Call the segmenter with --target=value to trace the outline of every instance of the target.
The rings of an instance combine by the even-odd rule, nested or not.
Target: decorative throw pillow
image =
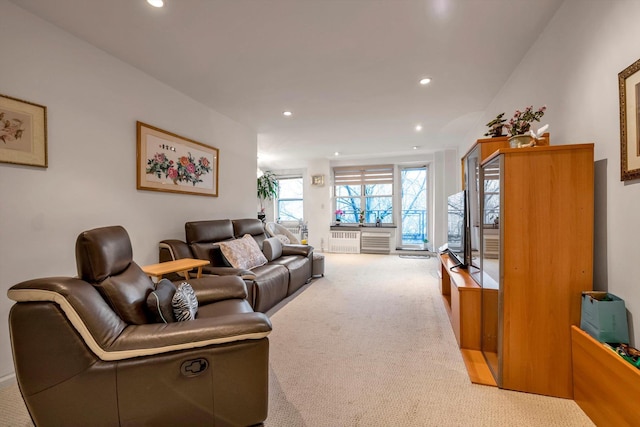
[[[173,312],[172,299],[176,291],[175,285],[170,281],[166,279],[161,279],[156,285],[156,289],[148,295],[146,302],[153,321],[157,323],[168,323],[175,322],[175,318]]]
[[[251,269],[266,264],[267,260],[255,241],[251,235],[245,234],[242,238],[224,242],[219,242],[220,247],[223,254],[233,267],[239,269]]]
[[[282,234],[276,234],[276,236],[274,236],[280,240],[282,244],[290,244],[291,242],[289,238],[286,235]]]
[[[184,282],[179,285],[172,299],[173,313],[176,321],[181,321],[194,320],[198,309],[198,302],[194,291],[190,284]]]

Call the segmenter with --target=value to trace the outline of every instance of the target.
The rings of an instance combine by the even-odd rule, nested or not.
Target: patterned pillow
[[[190,284],[184,282],[179,285],[172,299],[173,313],[176,321],[181,321],[194,320],[198,309],[198,302],[194,291]]]
[[[289,238],[286,235],[282,234],[276,234],[276,236],[274,236],[280,240],[282,244],[290,244],[291,242]]]
[[[224,242],[219,242],[222,253],[234,268],[247,270],[266,264],[267,260],[255,241],[251,235],[245,234],[242,238]]]
[[[166,279],[161,279],[157,284],[155,290],[148,295],[146,302],[153,321],[157,323],[170,323],[175,321],[172,304],[172,299],[176,291],[175,285],[170,281]]]

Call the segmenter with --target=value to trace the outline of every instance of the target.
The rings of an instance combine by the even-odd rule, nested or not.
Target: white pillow
[[[241,269],[251,269],[268,263],[266,258],[251,235],[245,234],[242,238],[218,243],[224,256],[234,268]]]
[[[286,235],[282,234],[276,234],[276,236],[274,236],[280,240],[282,244],[289,244],[291,243],[289,238]]]

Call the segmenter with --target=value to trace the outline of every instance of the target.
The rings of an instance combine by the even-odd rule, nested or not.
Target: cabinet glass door
[[[481,285],[480,261],[481,223],[480,198],[480,160],[481,147],[478,143],[469,153],[465,158],[464,168],[465,174],[465,187],[467,191],[467,199],[469,219],[469,236],[470,246],[469,273],[474,280]]]
[[[481,237],[480,266],[482,273],[482,333],[481,348],[487,362],[495,378],[499,382],[498,342],[499,292],[500,270],[500,243],[501,239],[500,226],[500,155],[484,165],[481,170],[481,216],[480,221]]]

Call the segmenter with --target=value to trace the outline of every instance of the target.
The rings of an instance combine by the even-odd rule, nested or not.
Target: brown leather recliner
[[[172,323],[152,323],[145,300],[155,286],[132,259],[132,250],[128,235],[121,226],[96,229],[82,233],[75,244],[79,278],[61,277],[35,279],[15,285],[8,292],[8,297],[18,302],[10,309],[9,324],[14,361],[19,387],[35,425],[104,426],[143,425],[164,426],[241,426],[260,425],[267,417],[268,393],[268,335],[271,330],[270,320],[263,314],[254,312],[246,301],[246,286],[239,277],[189,279],[200,304],[195,320]]]

